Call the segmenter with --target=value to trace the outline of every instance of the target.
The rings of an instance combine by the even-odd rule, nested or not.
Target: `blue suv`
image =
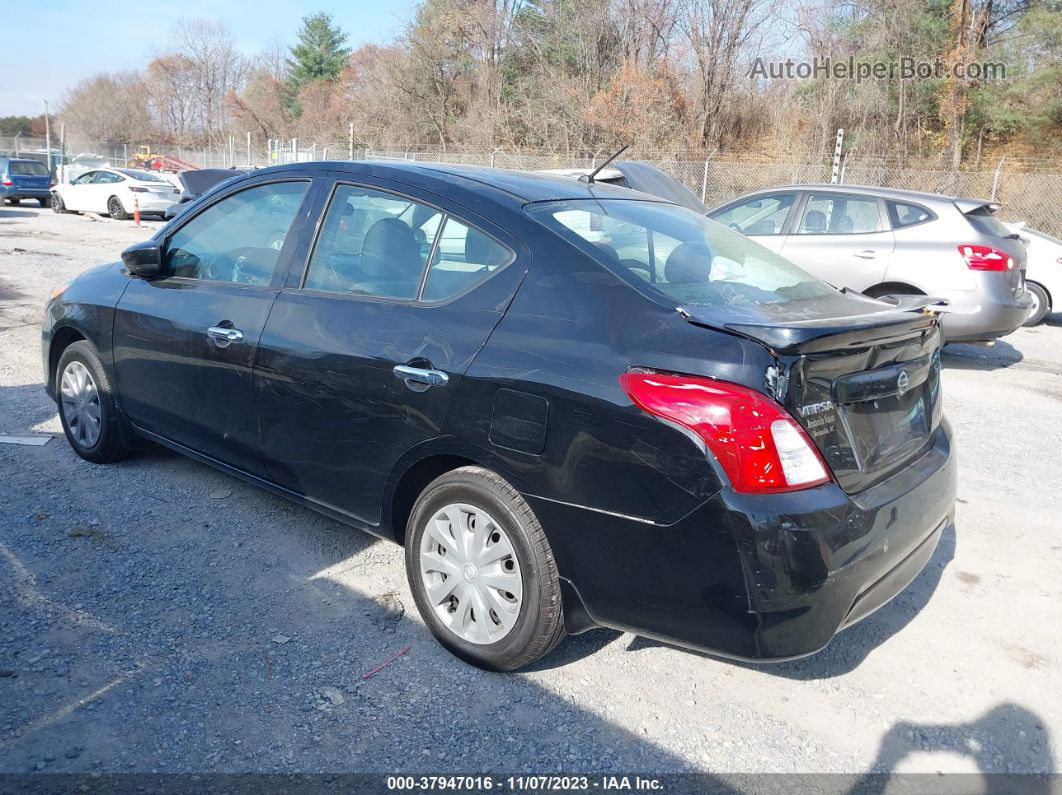
[[[36,199],[41,207],[48,207],[51,197],[51,176],[46,164],[36,160],[12,158],[0,158],[0,196],[10,204],[15,205],[19,204],[21,199]]]

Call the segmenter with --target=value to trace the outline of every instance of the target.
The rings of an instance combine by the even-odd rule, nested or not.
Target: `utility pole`
[[[48,101],[44,99],[46,134],[46,141],[47,163],[49,173],[51,173],[52,167],[52,160],[49,116]]]

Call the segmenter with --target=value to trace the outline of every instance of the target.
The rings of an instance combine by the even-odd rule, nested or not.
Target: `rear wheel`
[[[450,651],[467,662],[489,670],[510,671],[526,666],[551,651],[564,635],[561,595],[556,567],[548,541],[533,512],[517,491],[498,475],[481,467],[464,467],[445,474],[430,483],[417,500],[410,515],[406,539],[406,572],[418,609],[432,633]]]
[[[116,195],[109,198],[107,205],[108,215],[113,219],[122,221],[128,219],[129,217],[124,208],[120,199]]]
[[[45,208],[48,207],[50,202],[49,199],[43,198],[38,198],[37,200],[41,208]]]
[[[56,370],[56,394],[60,419],[68,441],[76,453],[83,458],[94,463],[110,463],[125,457],[129,450],[128,433],[116,408],[112,389],[99,357],[88,342],[80,341],[71,344],[64,350]]]
[[[16,197],[14,198],[7,198],[7,203],[13,206],[17,206],[21,203],[21,199]]]
[[[1042,322],[1051,309],[1050,298],[1048,294],[1044,288],[1035,282],[1026,282],[1026,287],[1034,301],[1033,307],[1029,316],[1023,325],[1028,327],[1037,325]]]

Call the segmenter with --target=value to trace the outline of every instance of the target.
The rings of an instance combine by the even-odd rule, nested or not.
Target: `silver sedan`
[[[844,185],[801,185],[773,188],[746,195],[709,212],[710,217],[754,239],[831,284],[878,297],[889,294],[923,294],[947,299],[951,310],[942,323],[947,341],[991,340],[1009,334],[1024,323],[1035,302],[1025,288],[1026,251],[1021,239],[993,215],[1000,206],[989,201],[872,187]]]

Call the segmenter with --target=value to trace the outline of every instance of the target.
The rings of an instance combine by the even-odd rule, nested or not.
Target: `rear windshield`
[[[136,169],[116,169],[123,174],[135,180],[147,182],[166,182],[168,181],[152,173],[144,170]]]
[[[21,161],[11,160],[8,165],[9,174],[27,176],[48,176],[48,172],[47,168],[44,164],[37,161]]]
[[[1013,234],[1000,220],[995,217],[989,207],[984,206],[964,214],[974,228],[979,232],[986,235],[1003,238],[1009,237]]]
[[[531,204],[526,211],[535,219],[591,255],[611,270],[654,289],[675,305],[754,308],[769,304],[772,310],[797,308],[788,305],[839,296],[835,289],[743,235],[701,215],[672,204],[626,200],[571,200]]]

